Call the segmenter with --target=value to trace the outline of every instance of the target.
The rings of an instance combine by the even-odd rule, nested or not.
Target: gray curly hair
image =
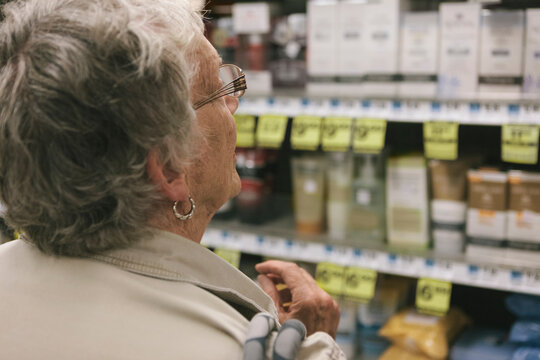
[[[193,158],[192,134],[196,131],[194,111],[190,103],[190,83],[197,66],[191,59],[203,34],[202,19],[186,0],[29,0],[11,2],[3,7],[4,20],[0,27],[0,196],[7,209],[5,219],[13,227],[21,231],[45,253],[71,256],[82,256],[128,245],[145,235],[149,214],[161,198],[156,188],[149,180],[146,170],[147,155],[151,149],[157,150],[160,161],[178,172]]]

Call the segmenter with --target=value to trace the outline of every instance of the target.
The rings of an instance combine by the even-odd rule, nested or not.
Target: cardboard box
[[[507,179],[507,174],[504,172],[476,170],[468,170],[468,181],[469,187],[466,232],[467,236],[472,238],[487,239],[504,240],[506,233],[506,224],[508,192]]]
[[[479,75],[479,93],[482,98],[491,97],[500,98],[501,96],[518,98],[521,92],[523,77],[523,51],[525,16],[523,11],[484,11],[482,16],[480,64]]]
[[[438,12],[421,12],[419,13],[404,13],[401,28],[401,39],[399,69],[402,79],[399,85],[398,92],[400,97],[431,98],[435,98],[437,91],[438,53],[439,35]]]
[[[364,49],[363,53],[366,76],[364,84],[364,93],[368,96],[397,96],[398,78],[399,43],[400,17],[402,11],[408,10],[408,2],[404,0],[380,0],[376,2],[369,2],[365,5],[364,22],[365,26]]]
[[[320,95],[327,95],[335,92],[335,83],[338,67],[338,1],[328,1],[320,2],[310,1],[307,5],[307,25],[308,29],[307,38],[307,64],[308,78],[307,90],[309,94]]]
[[[353,96],[362,96],[362,81],[365,73],[364,64],[365,55],[363,50],[365,33],[364,24],[364,13],[366,4],[351,0],[339,1],[338,10],[338,72],[339,80],[338,87],[338,95]]]
[[[525,48],[523,92],[527,95],[536,95],[540,94],[540,9],[527,9],[526,14],[526,35]]]
[[[527,250],[540,250],[540,173],[535,173],[519,171],[512,171],[508,173],[509,185],[509,206],[507,218],[507,239],[510,240],[510,247],[519,249],[520,248]]]
[[[440,55],[438,85],[438,93],[441,98],[470,98],[476,95],[478,80],[478,66],[481,5],[477,3],[441,3],[440,8]]]

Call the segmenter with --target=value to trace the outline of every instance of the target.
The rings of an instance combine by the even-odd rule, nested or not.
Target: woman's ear
[[[149,153],[147,159],[147,171],[151,182],[155,184],[163,195],[168,199],[172,201],[187,201],[189,196],[189,190],[186,181],[185,173],[180,173],[174,172],[166,168],[166,166],[160,162],[157,150],[153,149]]]

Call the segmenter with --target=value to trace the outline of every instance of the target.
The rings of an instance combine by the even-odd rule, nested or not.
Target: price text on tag
[[[341,266],[335,264],[323,262],[317,265],[316,274],[315,278],[317,283],[321,288],[327,292],[332,295],[340,295],[343,293],[344,283],[345,268]]]
[[[254,147],[255,143],[255,117],[251,115],[238,114],[234,116],[236,124],[237,134],[237,147]]]
[[[236,250],[231,250],[227,249],[215,248],[214,253],[222,258],[228,262],[235,267],[238,268],[240,264],[241,252]]]
[[[416,300],[416,306],[419,311],[425,313],[437,315],[444,315],[449,311],[452,287],[450,282],[426,278],[420,278],[417,283]]]
[[[257,144],[262,147],[275,148],[279,148],[284,139],[286,131],[288,118],[287,116],[279,115],[267,114],[259,116],[259,122],[257,128],[256,134]]]
[[[351,267],[345,268],[344,281],[344,291],[343,295],[346,297],[368,301],[372,299],[374,295],[377,278],[377,272],[374,270]]]
[[[352,121],[353,119],[349,117],[328,117],[323,120],[322,145],[324,151],[346,151],[349,149],[351,141]]]
[[[386,133],[386,127],[387,125],[386,120],[374,118],[360,118],[356,120],[353,141],[353,145],[355,152],[370,153],[378,153],[384,148]]]
[[[502,127],[502,160],[508,162],[524,164],[536,164],[538,161],[538,148],[540,127],[536,125],[504,124]]]
[[[320,144],[321,138],[321,126],[322,118],[317,116],[299,115],[294,118],[293,121],[291,135],[291,145],[293,149],[304,150],[316,150]]]
[[[426,157],[434,159],[449,160],[455,160],[458,156],[458,140],[459,124],[452,122],[425,122],[423,127],[424,141],[424,150]]]

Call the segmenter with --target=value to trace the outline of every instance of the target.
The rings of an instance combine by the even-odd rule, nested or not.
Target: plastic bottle
[[[327,224],[328,234],[332,239],[339,240],[345,239],[348,227],[348,217],[350,202],[349,203],[351,188],[352,165],[351,157],[346,153],[337,152],[339,153],[329,153],[328,158],[327,176],[328,182],[327,215]]]
[[[374,242],[383,243],[385,238],[385,183],[378,165],[381,155],[369,154],[360,154],[355,157],[354,162],[354,167],[351,200],[351,206],[349,216],[349,232],[352,239],[362,242]]]

